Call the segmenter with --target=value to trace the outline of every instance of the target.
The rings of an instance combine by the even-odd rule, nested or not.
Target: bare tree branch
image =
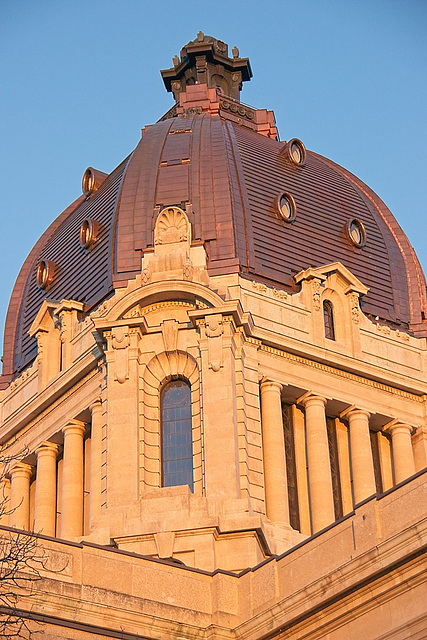
[[[5,527],[0,530],[0,638],[17,639],[29,639],[33,633],[29,626],[27,619],[22,616],[17,608],[18,599],[23,595],[27,596],[31,594],[34,582],[41,578],[40,570],[44,568],[46,561],[45,553],[38,543],[37,537],[32,533],[15,530]],[[10,450],[10,444],[0,448],[0,520],[4,521],[13,511],[10,507],[6,489],[7,477],[11,466],[25,457],[27,451],[21,451],[19,455],[12,454]]]

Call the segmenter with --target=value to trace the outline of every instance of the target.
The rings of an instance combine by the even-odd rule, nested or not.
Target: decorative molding
[[[103,372],[100,367],[98,362],[96,367],[94,364],[94,369],[85,376],[76,382],[69,390],[64,393],[56,400],[48,404],[47,408],[35,414],[35,417],[22,428],[19,431],[20,438],[27,433],[38,423],[46,417],[62,404],[70,397],[76,393],[78,393],[83,386],[91,381],[95,377],[100,376],[100,386],[102,380],[104,377]],[[7,424],[7,420],[2,426],[2,430]]]
[[[184,261],[183,268],[183,276],[184,280],[191,281],[193,278],[193,265],[191,260],[188,255]]]
[[[144,268],[141,273],[141,285],[144,286],[150,283],[151,281],[152,273],[150,269],[148,268]]]
[[[107,328],[107,323],[111,326],[124,316],[133,307],[137,304],[144,305],[148,300],[152,304],[153,297],[169,297],[169,300],[173,301],[179,298],[181,302],[194,304],[194,299],[198,308],[209,308],[224,305],[224,300],[205,283],[197,282],[188,282],[184,280],[173,280],[153,282],[142,288],[141,283],[141,273],[133,279],[129,280],[127,286],[122,289],[117,290],[115,296],[106,300],[101,311],[99,307],[91,316],[96,329],[102,329]]]
[[[144,315],[143,310],[139,304],[138,304],[123,315],[124,320],[125,319],[131,319],[141,317]]]
[[[143,317],[154,311],[157,311],[161,309],[172,308],[178,307],[192,310],[196,308],[207,308],[207,305],[199,306],[204,304],[196,300],[196,302],[176,300],[171,300],[169,301],[163,301],[144,307],[139,304],[133,307],[123,315],[123,319],[131,319]]]
[[[359,324],[359,294],[357,293],[351,293],[349,296],[350,300],[352,321],[357,324],[358,322]]]
[[[252,287],[261,293],[266,293],[279,299],[283,300],[287,299],[288,295],[286,291],[278,289],[274,287],[269,287],[263,283],[252,281]]]
[[[159,214],[155,224],[155,236],[154,241],[155,245],[163,245],[191,241],[191,231],[187,216],[183,210],[175,206],[173,207],[166,207]]]
[[[391,338],[395,337],[405,342],[409,342],[410,336],[406,333],[399,330],[393,330],[387,325],[375,324],[376,330],[380,333],[385,336],[390,336]],[[395,334],[393,335],[390,334]]]
[[[341,286],[344,290],[344,294],[355,292],[361,295],[365,295],[369,290],[354,274],[341,263],[339,261],[316,268],[310,267],[300,272],[294,276],[294,279],[297,284],[314,279],[318,279],[324,281],[332,275],[336,274],[340,276],[341,282]]]
[[[321,280],[317,278],[313,278],[311,281],[312,296],[313,302],[313,308],[318,311],[320,311],[321,307]]]
[[[223,335],[223,319],[221,314],[212,314],[214,315],[207,316],[205,322],[205,326],[206,334],[208,338],[213,338],[218,337]]]
[[[103,302],[92,312],[91,317],[94,318],[102,317],[108,314],[108,313],[112,306],[115,301],[115,297],[111,297]]]
[[[381,390],[422,404],[425,400],[425,395],[418,395],[366,378],[330,366],[316,361],[312,360],[262,344],[260,344],[260,350],[312,368],[315,368],[324,372]]]
[[[191,107],[189,108],[184,108],[181,115],[184,118],[190,117],[194,115],[199,115],[203,113],[202,107]]]
[[[233,114],[237,116],[242,117],[250,121],[254,120],[254,111],[237,102],[232,101],[234,100],[225,99],[221,97],[220,104],[220,108]]]
[[[12,391],[16,389],[22,385],[31,375],[35,373],[38,367],[38,362],[36,358],[36,361],[29,367],[23,371],[21,375],[11,382],[9,387],[4,391],[7,392],[8,390]],[[9,399],[9,394],[5,393],[3,397],[4,401],[5,400]]]
[[[407,333],[396,330],[395,333],[396,337],[401,339],[401,340],[405,342],[409,342],[410,338],[408,334]]]

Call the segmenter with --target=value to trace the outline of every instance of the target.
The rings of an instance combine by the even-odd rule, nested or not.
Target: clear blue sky
[[[254,106],[274,109],[281,138],[301,137],[307,147],[336,161],[360,177],[382,197],[404,229],[427,271],[426,212],[427,85],[426,80],[427,36],[427,2],[420,0],[315,0],[182,2],[141,0],[0,0],[0,117],[1,245],[0,322],[2,327],[12,287],[25,256],[51,221],[81,193],[81,176],[88,165],[109,172],[136,146],[142,126],[153,123],[172,105],[172,96],[165,91],[158,69],[172,67],[172,56],[200,30],[239,47],[241,56],[249,56],[255,77],[243,87],[242,100]]]

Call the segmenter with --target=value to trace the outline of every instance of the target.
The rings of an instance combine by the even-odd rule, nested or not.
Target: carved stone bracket
[[[164,344],[165,351],[168,352],[176,351],[178,347],[178,322],[174,319],[169,319],[162,322],[162,333]]]
[[[114,371],[115,369],[114,379],[122,384],[129,378],[129,364],[128,362],[129,358],[128,349],[130,345],[129,327],[118,327],[111,330],[111,347],[114,352]]]
[[[205,322],[205,333],[208,340],[208,349],[209,367],[216,372],[220,370],[223,365],[222,356],[222,336],[224,331],[223,326],[223,318],[221,314],[212,314],[214,315],[207,316]]]

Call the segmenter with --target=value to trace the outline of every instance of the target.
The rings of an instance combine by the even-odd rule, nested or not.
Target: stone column
[[[413,427],[407,423],[396,422],[387,427],[387,431],[391,433],[395,481],[397,483],[401,482],[415,473],[415,465],[411,437]]]
[[[9,518],[9,525],[18,529],[29,530],[30,526],[29,520],[30,516],[30,481],[32,473],[32,467],[24,463],[17,463],[11,471],[10,515]]]
[[[325,411],[326,398],[310,394],[307,394],[300,399],[305,408],[306,421],[307,457],[308,465],[310,500],[313,534],[332,523],[335,519],[331,473]]]
[[[263,451],[266,513],[269,519],[274,522],[284,522],[289,524],[289,511],[285,453],[281,396],[282,384],[268,380],[262,380],[261,385],[261,422]]]
[[[101,511],[101,477],[102,455],[102,405],[101,400],[97,399],[91,406],[92,420],[91,426],[90,457],[90,488],[89,515],[90,529],[92,530],[95,522]]]
[[[353,491],[355,504],[376,493],[376,487],[372,453],[369,428],[369,421],[370,415],[368,411],[358,408],[351,408],[343,413],[342,416],[348,418],[349,423],[351,458],[351,464],[353,483]]]
[[[56,522],[56,487],[57,483],[56,470],[56,462],[59,447],[55,444],[50,442],[43,442],[36,451],[37,459],[35,497],[34,514],[35,518],[34,529],[36,533],[42,533],[49,536],[55,536]]]
[[[66,539],[77,537],[83,535],[83,452],[85,425],[79,421],[73,420],[68,423],[63,429],[64,441],[64,445],[62,479],[62,488],[60,537]]]

